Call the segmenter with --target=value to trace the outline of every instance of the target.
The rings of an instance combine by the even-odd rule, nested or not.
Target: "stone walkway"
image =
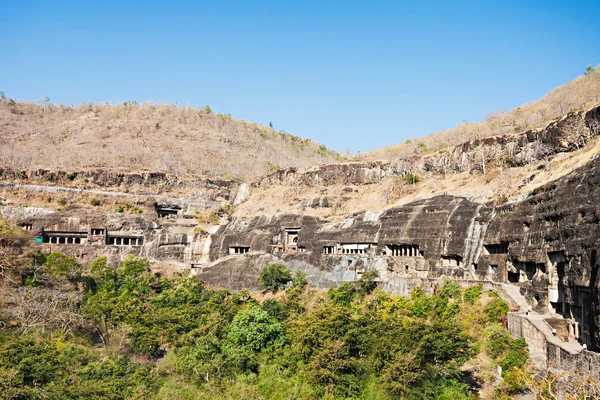
[[[518,286],[511,284],[503,284],[502,287],[503,289],[520,308],[520,312],[525,312],[528,310],[529,304],[525,297],[520,293],[520,289]]]
[[[518,286],[511,284],[503,284],[503,289],[513,300],[520,308],[518,314],[525,318],[533,324],[539,332],[543,333],[549,343],[552,343],[560,347],[571,354],[576,354],[582,351],[582,345],[573,339],[567,342],[565,342],[558,336],[553,335],[551,326],[544,319],[561,317],[557,314],[546,312],[547,313],[530,312],[529,315],[525,315],[529,305],[525,297],[520,293],[520,289]]]
[[[572,339],[565,343],[557,334],[556,336],[552,334],[552,329],[544,320],[548,318],[556,318],[558,315],[549,313],[541,314],[533,312],[523,318],[528,320],[541,332],[545,335],[547,341],[560,347],[571,354],[579,354],[582,350],[582,345],[573,339]]]

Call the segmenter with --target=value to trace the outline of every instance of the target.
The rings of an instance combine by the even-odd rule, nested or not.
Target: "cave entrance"
[[[229,249],[229,254],[234,255],[240,255],[249,253],[250,249],[250,246],[242,246],[236,245],[238,246],[230,246]]]
[[[518,283],[519,281],[519,275],[520,275],[518,271],[516,272],[514,272],[508,271],[507,278],[508,278],[508,282],[513,283]]]

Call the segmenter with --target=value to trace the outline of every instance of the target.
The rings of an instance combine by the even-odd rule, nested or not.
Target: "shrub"
[[[308,285],[308,282],[306,278],[306,274],[302,271],[298,270],[295,275],[292,279],[292,287],[302,289]]]
[[[524,366],[528,358],[529,354],[527,344],[524,338],[519,338],[513,341],[508,345],[509,349],[506,355],[499,361],[499,365],[506,371],[512,368],[520,368]]]
[[[197,233],[206,234],[208,233],[206,229],[204,227],[198,226],[194,228],[194,232]]]
[[[405,183],[410,184],[415,184],[419,182],[420,181],[420,177],[417,175],[413,173],[407,173],[404,177],[403,179]]]
[[[93,206],[99,206],[101,205],[101,201],[98,197],[94,196],[90,199],[90,204]]]
[[[277,263],[267,265],[260,273],[259,278],[260,285],[260,289],[266,291],[270,291],[274,293],[283,288],[286,284],[292,280],[292,277],[288,267],[285,265]]]
[[[474,304],[481,296],[483,287],[481,285],[478,285],[467,288],[464,293],[464,301],[470,304]]]
[[[131,348],[135,353],[151,357],[157,357],[161,352],[159,339],[157,334],[154,329],[152,329],[141,325],[135,327],[128,335],[131,340]]]
[[[355,298],[356,290],[355,286],[350,283],[345,283],[335,288],[329,289],[328,294],[329,299],[335,304],[343,306],[349,307],[354,299]]]
[[[506,371],[503,371],[503,378],[502,389],[511,394],[519,392],[523,390],[527,389],[527,384],[522,374],[517,368],[512,368]]]
[[[500,322],[501,318],[506,316],[509,309],[508,303],[497,297],[493,299],[485,306],[484,311],[488,317],[491,322]]]
[[[453,298],[455,299],[458,298],[461,292],[461,285],[456,282],[449,279],[445,279],[443,285],[439,288],[438,293],[439,296],[446,299]]]
[[[58,201],[59,204],[64,207],[65,206],[67,205],[67,199],[64,197],[60,197]]]
[[[223,214],[229,216],[233,215],[233,214],[235,211],[234,206],[228,203],[226,203],[222,205],[219,210],[219,214]]]
[[[493,324],[486,330],[485,335],[485,340],[486,350],[489,355],[494,359],[496,359],[506,352],[510,345],[512,340],[511,341],[510,333],[499,324]]]
[[[58,276],[73,277],[81,272],[81,268],[75,259],[67,256],[59,252],[53,252],[46,257],[45,262],[44,269],[49,275],[54,276]]]
[[[71,173],[67,173],[65,176],[67,179],[73,181],[75,179],[76,175],[77,174]]]

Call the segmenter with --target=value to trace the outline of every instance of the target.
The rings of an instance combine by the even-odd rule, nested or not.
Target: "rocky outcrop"
[[[95,212],[84,210],[71,210],[62,212],[42,213],[17,219],[21,226],[35,238],[33,246],[43,252],[60,251],[77,258],[85,264],[99,257],[106,256],[113,265],[118,265],[129,254],[146,258],[155,262],[167,262],[172,264],[174,272],[182,272],[189,269],[190,264],[203,258],[206,242],[210,240],[206,232],[194,232],[195,222],[184,219],[163,219],[116,213]],[[0,213],[8,218],[15,214],[14,208],[1,207]]]
[[[170,188],[184,188],[202,190],[199,194],[212,199],[219,197],[232,201],[238,189],[239,182],[232,180],[206,178],[190,179],[182,179],[176,175],[163,172],[153,172],[129,173],[106,169],[97,169],[71,172],[63,171],[53,171],[45,169],[23,170],[18,170],[7,168],[0,168],[0,181],[22,183],[36,183],[44,185],[59,184],[70,186],[74,185],[78,186],[108,188],[138,186],[162,190]]]
[[[571,314],[580,322],[582,338],[596,347],[600,342],[600,316],[598,308],[600,301],[600,281],[598,275],[598,251],[600,247],[600,204],[597,200],[600,195],[600,159],[596,157],[591,162],[567,176],[535,190],[529,197],[518,203],[504,205],[497,210],[497,214],[490,222],[485,239],[486,243],[502,243],[506,245],[507,272],[513,274],[514,280],[521,283],[523,293],[535,299],[536,307],[543,308],[550,304],[567,314]]]
[[[362,185],[380,183],[385,177],[404,176],[409,173],[431,173],[439,175],[468,172],[479,172],[491,166],[508,168],[520,166],[550,157],[555,154],[573,151],[585,146],[586,142],[600,133],[600,107],[595,107],[586,111],[572,113],[542,129],[527,131],[523,133],[498,136],[468,141],[456,147],[427,154],[417,154],[394,161],[374,161],[324,165],[304,170],[293,168],[281,169],[256,182],[256,186],[287,185],[325,186],[332,185]]]
[[[247,265],[251,256],[257,254],[270,254],[289,265],[304,270],[315,284],[327,287],[341,282],[355,280],[365,271],[374,268],[378,270],[382,281],[386,281],[395,276],[418,278],[448,276],[467,279],[473,278],[472,271],[464,266],[471,264],[478,254],[476,248],[482,240],[483,229],[490,216],[490,209],[466,199],[450,196],[437,196],[388,210],[381,214],[365,212],[354,215],[339,223],[325,223],[313,217],[294,215],[287,215],[280,217],[260,217],[248,219],[235,219],[220,228],[213,237],[210,258],[215,262],[210,271],[220,270],[226,275],[239,268],[235,261]],[[201,279],[212,279],[215,275],[212,271],[210,276],[201,274]],[[253,270],[260,270],[263,265],[253,265]],[[223,281],[218,279],[212,283],[217,284]],[[256,275],[253,287],[257,286]],[[295,241],[290,242],[290,235]],[[241,249],[248,249],[247,254]]]

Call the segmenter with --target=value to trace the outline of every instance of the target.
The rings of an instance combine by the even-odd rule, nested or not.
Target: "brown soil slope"
[[[247,177],[271,171],[280,167],[305,167],[319,164],[344,161],[341,155],[311,140],[304,139],[257,124],[234,119],[229,115],[212,113],[208,107],[201,109],[167,105],[141,104],[129,102],[118,105],[83,104],[76,108],[50,104],[40,105],[3,100],[0,104],[0,166],[21,169],[81,170],[90,168],[119,169],[125,171],[146,170],[168,172],[178,175],[243,176]]]

